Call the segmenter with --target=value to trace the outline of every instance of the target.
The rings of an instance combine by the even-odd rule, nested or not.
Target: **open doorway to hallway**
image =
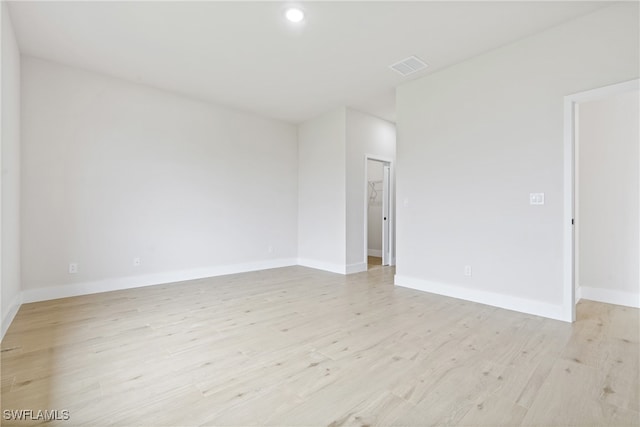
[[[576,300],[581,297],[602,302],[636,306],[638,298],[639,268],[639,189],[638,182],[639,149],[638,118],[639,90],[634,90],[576,104],[575,177],[575,238],[574,242]]]
[[[565,272],[564,307],[566,320],[575,321],[575,305],[581,298],[623,306],[640,307],[640,295],[638,291],[640,240],[640,220],[639,205],[640,195],[639,166],[640,158],[638,113],[640,79],[573,94],[565,97]]]

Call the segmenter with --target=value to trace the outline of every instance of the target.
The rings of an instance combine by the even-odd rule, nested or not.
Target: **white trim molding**
[[[351,274],[367,271],[368,265],[367,263],[356,263],[354,264],[350,264],[346,266],[345,271],[346,275]]]
[[[582,288],[581,286],[577,286],[575,289],[575,297],[576,303],[582,299]]]
[[[297,265],[310,268],[326,271],[339,274],[346,274],[346,266],[343,264],[339,264],[331,263],[309,259],[303,258],[299,258],[297,261]]]
[[[24,302],[35,302],[68,297],[135,288],[192,280],[262,270],[291,266],[296,265],[296,259],[277,259],[256,262],[212,267],[135,276],[131,276],[63,285],[59,286],[24,290],[23,294]]]
[[[473,289],[404,276],[396,275],[394,279],[394,285],[421,291],[478,303],[552,319],[566,321],[563,315],[563,307],[559,305],[554,305],[540,301],[522,298],[501,294]]]
[[[15,296],[10,305],[7,311],[4,315],[2,321],[0,335],[0,340],[4,338],[4,336],[20,308],[23,302],[23,296],[22,291]]]
[[[334,273],[345,275],[353,274],[362,272],[367,271],[368,265],[366,262],[357,263],[346,265],[341,264],[331,263],[309,259],[301,258],[297,260],[297,265],[301,266],[329,272]]]
[[[605,303],[618,305],[635,308],[640,308],[640,293],[634,293],[591,287],[580,286],[577,295],[577,300],[583,299]]]

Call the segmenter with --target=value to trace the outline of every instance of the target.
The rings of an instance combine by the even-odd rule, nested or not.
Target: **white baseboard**
[[[366,262],[344,265],[302,258],[297,259],[297,264],[301,266],[317,269],[339,274],[345,275],[357,273],[361,272],[366,271],[368,266]]]
[[[539,301],[522,298],[490,292],[434,282],[426,280],[396,275],[394,279],[394,285],[455,298],[488,305],[501,308],[548,318],[565,321],[563,314],[562,305],[555,305]]]
[[[640,294],[599,288],[581,286],[576,289],[576,301],[582,299],[606,303],[636,308],[640,308]]]
[[[382,250],[374,249],[368,249],[368,256],[378,257],[382,257]]]
[[[296,265],[296,259],[276,259],[256,262],[178,271],[108,279],[97,281],[70,284],[52,287],[23,290],[23,296],[24,302],[28,303],[89,294],[142,287],[225,275],[290,266]]]
[[[346,266],[344,265],[332,263],[303,258],[298,258],[297,264],[301,266],[312,268],[326,271],[341,274],[346,274]]]
[[[358,263],[347,265],[345,269],[346,274],[352,274],[367,271],[368,265],[364,262],[360,262],[362,263]]]
[[[16,295],[8,308],[8,312],[4,314],[2,321],[0,335],[0,340],[3,338],[23,302],[23,293],[21,292]]]

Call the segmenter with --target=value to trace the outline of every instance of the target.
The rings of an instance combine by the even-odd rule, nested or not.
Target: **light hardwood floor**
[[[380,257],[368,256],[367,264],[368,270],[380,268],[382,267],[382,258]]]
[[[576,426],[639,425],[639,310],[585,301],[578,305],[578,320],[574,325],[392,286],[393,269],[385,267],[347,277],[300,267],[293,267],[23,305],[2,343],[2,409],[69,410],[71,420],[54,422],[48,425],[118,426],[203,425],[230,426],[332,426],[523,425]],[[30,423],[4,421],[3,425],[25,425]]]

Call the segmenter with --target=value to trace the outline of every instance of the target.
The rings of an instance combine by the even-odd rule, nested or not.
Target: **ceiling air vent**
[[[391,65],[389,67],[403,76],[406,76],[421,70],[425,69],[429,66],[416,56],[411,56]]]

